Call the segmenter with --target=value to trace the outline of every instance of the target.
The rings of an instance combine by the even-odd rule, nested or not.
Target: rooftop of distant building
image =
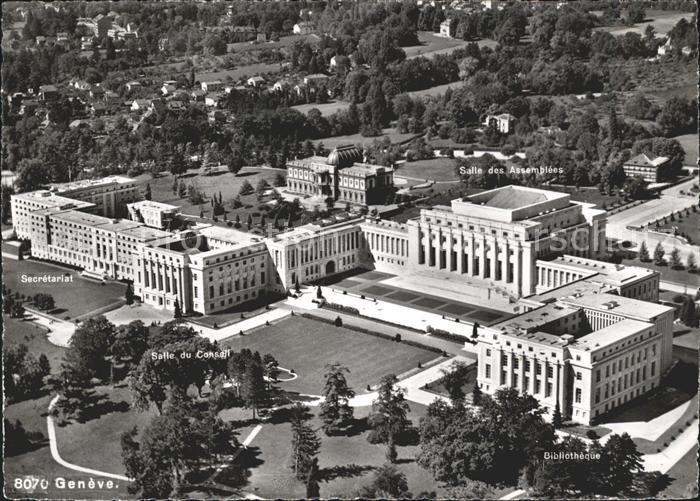
[[[75,190],[112,184],[126,184],[136,182],[133,178],[115,175],[97,179],[81,180],[65,183],[55,184],[51,186],[51,190],[61,193],[62,192],[69,192]]]
[[[625,319],[581,337],[573,341],[571,348],[576,348],[593,351],[610,345],[620,341],[631,335],[641,332],[653,326],[651,323],[632,319]]]

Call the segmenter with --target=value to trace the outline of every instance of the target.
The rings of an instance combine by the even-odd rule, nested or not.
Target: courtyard
[[[457,318],[461,321],[480,324],[488,326],[506,319],[512,315],[509,313],[455,300],[406,289],[393,285],[385,285],[384,282],[395,277],[391,274],[374,271],[361,271],[357,273],[346,277],[339,282],[331,284],[333,288],[362,295],[368,298],[374,298],[403,306],[453,318]]]

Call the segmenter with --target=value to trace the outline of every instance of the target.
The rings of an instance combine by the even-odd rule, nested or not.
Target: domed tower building
[[[334,148],[327,157],[313,156],[302,159],[289,161],[287,167],[287,192],[300,195],[312,203],[316,198],[319,203],[328,203],[329,198],[334,202],[347,203],[357,206],[383,204],[388,194],[394,190],[393,181],[393,169],[364,162],[362,150],[353,145],[345,145]]]

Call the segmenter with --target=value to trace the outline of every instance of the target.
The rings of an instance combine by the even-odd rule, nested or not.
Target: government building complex
[[[397,275],[421,273],[500,292],[514,305],[511,318],[478,329],[476,348],[478,355],[478,384],[486,394],[504,387],[515,387],[536,397],[549,412],[557,408],[576,422],[591,423],[604,413],[654,388],[671,363],[673,309],[658,304],[659,274],[648,270],[594,260],[605,253],[606,212],[572,200],[568,194],[517,186],[504,187],[453,200],[450,205],[422,209],[419,217],[400,223],[350,214],[331,217],[265,238],[220,225],[199,223],[189,226],[176,223],[181,217],[177,206],[142,200],[136,181],[125,177],[114,176],[100,180],[75,182],[11,196],[12,221],[18,239],[28,240],[34,257],[81,268],[86,276],[130,281],[143,304],[174,311],[176,302],[185,314],[208,314],[223,311],[272,293],[284,293],[298,283],[310,283],[357,269],[373,269]],[[361,205],[380,200],[393,182],[391,169],[360,163],[357,150],[340,148],[324,159],[316,157],[290,162],[286,189]]]

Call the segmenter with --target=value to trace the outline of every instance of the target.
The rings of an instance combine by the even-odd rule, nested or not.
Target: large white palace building
[[[273,292],[285,292],[298,283],[308,283],[363,267],[400,275],[419,273],[500,292],[516,305],[517,316],[478,330],[478,384],[488,394],[508,385],[535,396],[551,412],[557,407],[574,421],[589,423],[606,412],[655,387],[671,363],[673,309],[658,304],[659,274],[645,269],[610,264],[593,259],[605,252],[606,213],[588,204],[572,201],[568,194],[510,185],[452,201],[450,206],[438,206],[421,210],[420,216],[402,223],[350,215],[332,217],[266,238],[219,225],[203,224],[174,232],[179,207],[142,200],[135,180],[117,176],[100,180],[79,182],[11,196],[12,220],[18,238],[30,240],[32,256],[77,267],[92,276],[133,281],[135,294],[146,304],[173,311],[177,302],[185,313],[207,314],[225,310]],[[119,214],[130,215],[131,219],[117,219]]]

